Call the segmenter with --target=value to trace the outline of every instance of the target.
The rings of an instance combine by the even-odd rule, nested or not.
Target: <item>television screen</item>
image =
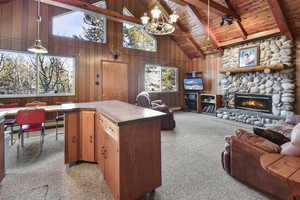
[[[203,90],[203,78],[191,78],[187,79],[184,79],[184,89],[187,90]]]

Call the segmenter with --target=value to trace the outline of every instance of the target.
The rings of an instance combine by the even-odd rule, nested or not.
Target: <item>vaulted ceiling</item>
[[[282,33],[290,38],[296,35],[300,34],[300,0],[210,0],[210,16],[208,21],[208,0],[142,0],[147,3],[149,9],[158,2],[168,13],[175,12],[179,14],[180,18],[177,29],[178,28],[191,34],[193,39],[187,37],[171,36],[186,53],[191,57],[198,57],[206,54],[215,53],[221,53],[224,47],[254,39],[261,38]],[[231,25],[220,26],[222,16],[229,14],[234,15],[234,23]]]
[[[190,58],[203,57],[207,54],[216,53],[222,54],[224,48],[231,45],[240,43],[259,38],[267,37],[273,35],[280,34],[284,34],[290,39],[296,36],[300,35],[300,0],[130,0],[134,3],[138,4],[142,3],[145,7],[145,11],[150,9],[157,4],[167,13],[176,12],[180,17],[179,21],[176,26],[176,33],[170,36]],[[98,0],[42,0],[42,2],[50,1],[66,3],[101,13],[106,15],[110,15],[110,19],[117,21],[127,20],[136,23],[140,23],[140,19],[124,16],[116,11],[108,10],[107,12],[100,9],[92,8],[88,8],[89,4],[84,5],[79,2],[92,3]],[[222,16],[229,14],[233,16],[234,20],[233,24],[229,25],[226,22],[224,26],[220,25]],[[143,13],[140,11],[134,15],[139,18]],[[112,3],[118,3],[120,0],[108,0]],[[208,17],[208,3],[209,7],[210,14]]]

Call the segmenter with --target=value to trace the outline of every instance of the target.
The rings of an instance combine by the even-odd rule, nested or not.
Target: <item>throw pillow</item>
[[[253,130],[255,134],[264,138],[278,145],[281,145],[290,141],[290,139],[280,132],[274,131],[271,129],[266,129],[255,127],[254,126]]]
[[[292,133],[291,134],[291,142],[295,145],[299,146],[300,148],[300,123],[298,123],[293,129]]]
[[[244,130],[240,129],[239,128],[236,132],[236,135],[239,139],[241,141],[248,144],[255,146],[255,147],[260,149],[269,153],[279,153],[281,150],[280,146],[269,141],[264,138],[250,133]]]
[[[287,143],[283,145],[282,144],[282,149],[281,154],[287,155],[300,156],[300,123],[298,123],[294,128],[291,135],[291,142]]]
[[[281,149],[281,154],[286,155],[296,156],[300,156],[300,147],[295,145],[291,142],[289,142],[287,143],[282,145],[281,147],[282,151]]]

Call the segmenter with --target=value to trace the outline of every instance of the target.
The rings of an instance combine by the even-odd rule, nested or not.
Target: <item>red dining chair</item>
[[[45,129],[45,125],[44,125],[46,117],[45,116],[45,110],[43,109],[34,109],[32,110],[21,110],[17,112],[16,120],[16,124],[20,126],[18,137],[18,141],[20,141],[20,137],[21,139],[21,147],[24,147],[24,133],[32,132],[37,131],[41,131],[41,149],[42,151],[44,141]],[[19,144],[20,142],[18,142],[18,154],[19,156]]]
[[[10,127],[11,131],[10,133],[11,141],[11,145],[15,144],[14,143],[13,137],[14,131],[13,129],[16,122],[16,119],[14,118],[10,118],[12,119],[5,119],[4,123],[5,127],[5,129]],[[0,105],[0,109],[10,108],[14,108],[18,107],[18,104],[16,103],[12,103],[14,104],[10,104]]]
[[[26,103],[25,106],[26,107],[36,107],[43,106],[47,106],[47,102],[34,101],[30,103]],[[29,137],[29,133],[27,133],[27,139]]]

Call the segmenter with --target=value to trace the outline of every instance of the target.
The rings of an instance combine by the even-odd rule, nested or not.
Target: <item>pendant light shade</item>
[[[47,49],[46,48],[42,46],[42,44],[41,40],[35,40],[34,45],[28,48],[28,51],[38,54],[44,54],[48,53]]]
[[[37,20],[36,18],[37,26],[37,34],[36,39],[33,46],[29,47],[28,50],[28,51],[38,54],[43,54],[48,53],[47,49],[42,45],[42,41],[40,39],[40,24],[42,20],[40,14],[40,0],[38,0],[37,3],[38,3],[37,10]]]

